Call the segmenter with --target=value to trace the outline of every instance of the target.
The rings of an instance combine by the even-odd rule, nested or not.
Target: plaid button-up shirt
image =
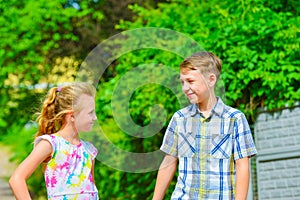
[[[166,153],[179,158],[178,177],[176,186],[171,199],[187,199],[191,200],[202,199],[216,199],[231,200],[235,198],[235,167],[234,160],[255,155],[257,153],[248,123],[243,113],[236,109],[225,105],[219,97],[216,105],[212,110],[208,118],[203,117],[195,103],[176,112],[173,116],[166,131],[161,149]]]

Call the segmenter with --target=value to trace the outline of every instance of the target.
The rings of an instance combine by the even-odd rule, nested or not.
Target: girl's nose
[[[95,122],[97,119],[97,117],[95,113],[93,119]]]

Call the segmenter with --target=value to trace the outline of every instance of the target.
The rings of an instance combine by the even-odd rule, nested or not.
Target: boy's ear
[[[209,85],[210,87],[214,87],[216,85],[217,79],[216,75],[212,73],[209,75]]]

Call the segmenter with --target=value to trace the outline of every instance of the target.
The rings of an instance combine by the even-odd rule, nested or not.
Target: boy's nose
[[[184,92],[189,90],[190,86],[188,83],[183,83],[182,85],[182,89]]]

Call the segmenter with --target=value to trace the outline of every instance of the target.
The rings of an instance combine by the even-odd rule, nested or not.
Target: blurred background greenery
[[[300,35],[299,0],[239,0],[235,1],[151,0],[138,1],[130,0],[56,0],[52,1],[40,0],[0,0],[0,103],[1,107],[0,118],[0,142],[10,146],[13,153],[12,160],[18,163],[25,158],[32,149],[32,143],[36,128],[34,122],[34,113],[39,110],[40,101],[50,86],[74,81],[80,65],[89,52],[106,39],[122,31],[145,27],[157,27],[166,28],[180,32],[195,40],[207,50],[216,53],[223,61],[222,79],[225,89],[226,103],[244,111],[252,127],[259,108],[274,110],[287,106],[293,106],[300,98],[300,57],[299,53]],[[177,70],[182,58],[174,54],[155,49],[141,49],[127,54],[114,61],[107,69],[99,81],[97,96],[97,113],[100,126],[114,144],[129,152],[151,152],[159,148],[168,121],[174,112],[180,108],[178,100],[167,88],[154,84],[147,85],[134,92],[129,103],[130,116],[137,125],[144,126],[149,123],[149,111],[154,104],[161,104],[167,112],[167,120],[160,132],[151,138],[138,138],[129,136],[118,127],[112,114],[111,101],[113,91],[116,83],[128,70],[145,63],[161,63]],[[145,173],[128,173],[113,169],[97,161],[95,170],[96,182],[102,199],[151,199],[155,183],[156,171]],[[45,187],[40,169],[28,181],[30,190],[35,199],[45,199]],[[175,182],[173,182],[165,199],[169,199]],[[126,164],[126,158],[121,160]]]

